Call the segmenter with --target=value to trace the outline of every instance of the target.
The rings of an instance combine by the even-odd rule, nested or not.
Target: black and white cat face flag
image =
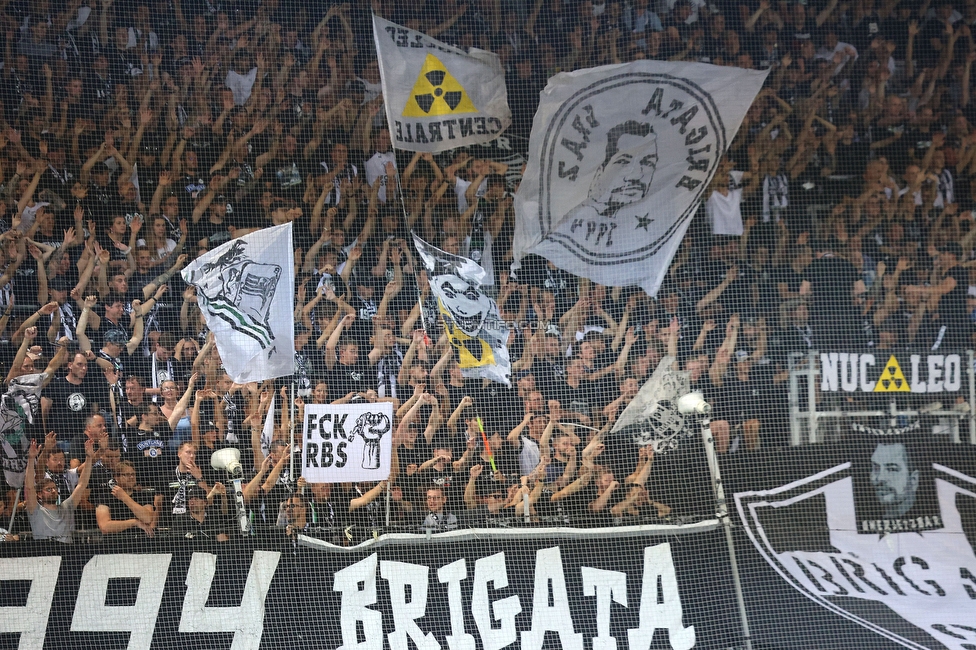
[[[455,350],[457,360],[465,377],[485,378],[510,386],[511,364],[507,347],[509,328],[500,316],[496,302],[485,294],[480,288],[485,272],[482,267],[469,259],[449,253],[431,245],[414,235],[414,243],[424,264],[431,290],[437,301],[439,311],[448,339]]]
[[[513,250],[516,269],[523,256],[532,253],[548,259],[560,268],[607,286],[639,286],[654,296],[714,173],[766,77],[767,72],[683,62],[639,61],[557,74],[549,79],[533,122],[526,172],[516,198],[516,223]]]

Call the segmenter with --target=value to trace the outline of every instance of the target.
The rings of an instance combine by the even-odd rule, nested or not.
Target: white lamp
[[[210,462],[213,469],[225,471],[231,476],[234,489],[234,495],[237,506],[239,524],[243,535],[250,534],[250,523],[244,501],[242,480],[243,476],[243,469],[240,462],[240,452],[237,448],[229,447],[212,453]]]
[[[237,448],[229,447],[212,453],[210,462],[213,469],[226,471],[233,476],[238,476],[243,474],[243,469],[240,462],[240,452]]]
[[[678,399],[677,404],[679,412],[683,414],[689,414],[696,413],[705,415],[710,413],[711,407],[704,399],[702,394],[698,392],[691,392]]]

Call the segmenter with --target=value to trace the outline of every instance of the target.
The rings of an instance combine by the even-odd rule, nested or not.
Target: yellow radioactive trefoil
[[[906,379],[895,356],[891,355],[873,391],[874,392],[912,392],[909,383]]]
[[[428,53],[413,88],[409,99],[402,113],[404,117],[419,118],[478,112],[462,85],[453,77],[442,62],[432,54]]]

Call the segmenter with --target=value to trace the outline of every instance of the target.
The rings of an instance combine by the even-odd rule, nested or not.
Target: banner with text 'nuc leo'
[[[918,353],[914,354],[881,350],[874,350],[869,352],[820,352],[821,373],[820,390],[825,392],[906,393],[920,394],[929,393],[941,393],[960,394],[968,385],[967,352]]]

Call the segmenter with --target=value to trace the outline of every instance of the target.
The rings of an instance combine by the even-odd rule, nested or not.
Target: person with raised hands
[[[60,500],[56,483],[50,479],[36,480],[35,465],[41,450],[35,439],[29,447],[24,486],[25,503],[34,541],[48,540],[72,544],[75,525],[75,511],[89,482],[95,449],[93,440],[88,440],[85,445],[86,459],[81,466],[78,482],[68,499]]]

